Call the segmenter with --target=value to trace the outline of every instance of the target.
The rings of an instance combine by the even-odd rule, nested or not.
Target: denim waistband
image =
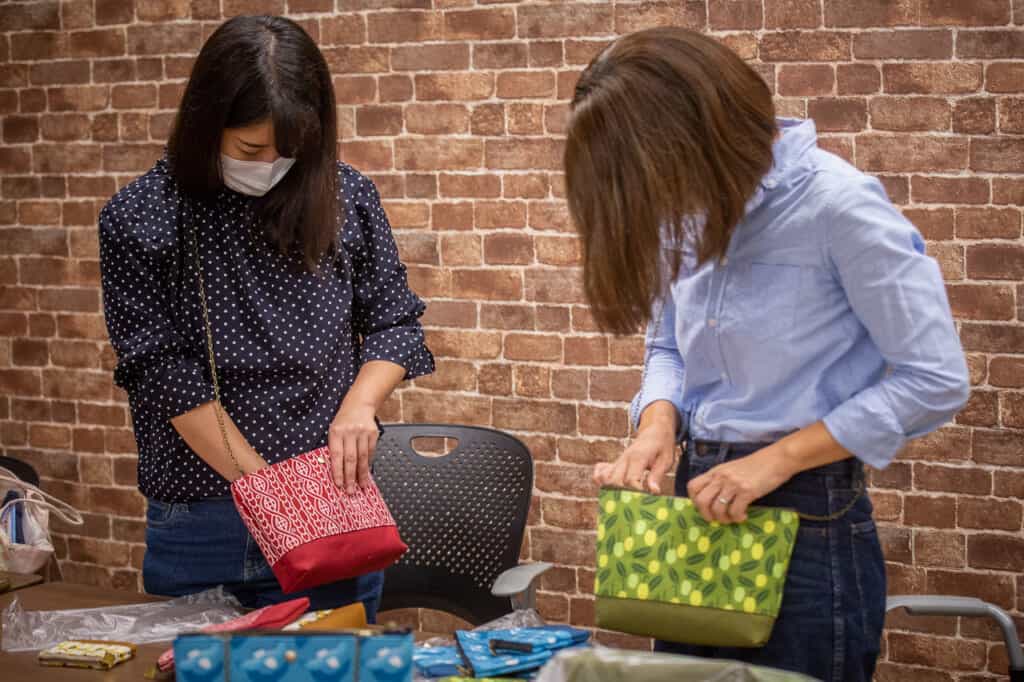
[[[686,446],[686,457],[706,461],[710,460],[716,464],[746,456],[771,445],[771,442],[731,442],[700,440],[689,440]],[[796,475],[801,478],[827,477],[842,481],[861,481],[864,477],[863,462],[853,457],[804,471]]]

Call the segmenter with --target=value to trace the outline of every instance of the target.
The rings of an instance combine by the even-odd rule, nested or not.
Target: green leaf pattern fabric
[[[603,597],[646,600],[775,616],[781,603],[786,571],[796,537],[799,519],[795,512],[784,509],[751,507],[746,522],[727,525],[704,521],[690,499],[646,494],[614,489],[603,489],[600,494],[597,534],[597,572],[595,580],[595,594]]]

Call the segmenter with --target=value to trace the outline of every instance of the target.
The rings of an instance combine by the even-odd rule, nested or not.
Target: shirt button
[[[717,319],[713,318],[712,318],[708,320],[708,326],[713,328],[717,326]]]
[[[722,257],[722,259],[720,261],[720,265],[724,267],[725,266],[728,264],[728,258],[726,257]]]

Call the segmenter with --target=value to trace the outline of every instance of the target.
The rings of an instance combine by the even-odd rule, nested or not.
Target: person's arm
[[[656,303],[646,337],[646,359],[641,389],[631,402],[631,412],[637,432],[635,440],[615,462],[596,464],[593,479],[600,485],[648,490],[655,494],[661,494],[663,479],[675,460],[676,445],[685,427],[685,414],[682,403],[682,390],[685,370],[675,337],[675,305],[670,291]]]
[[[824,249],[851,307],[888,365],[888,371],[873,385],[849,397],[821,420],[746,458],[720,465],[690,482],[689,493],[706,518],[724,521],[743,521],[748,503],[776,488],[798,472],[853,456],[875,468],[885,468],[910,438],[921,436],[941,426],[963,407],[969,397],[969,377],[965,358],[952,318],[941,273],[936,262],[924,254],[924,243],[918,231],[894,208],[877,179],[867,177],[858,184],[850,183],[821,218],[829,233]]]
[[[424,333],[419,320],[426,306],[409,288],[405,265],[401,262],[392,231],[376,188],[370,180],[359,176],[358,185],[349,203],[343,245],[350,256],[354,294],[353,309],[353,327],[361,338],[360,360],[361,366],[355,382],[346,395],[330,428],[329,444],[336,483],[351,492],[358,483],[361,487],[369,482],[369,462],[376,445],[378,435],[375,414],[400,382],[434,372],[434,359],[425,343]]]
[[[173,309],[166,297],[162,275],[165,261],[173,256],[173,236],[162,229],[145,225],[125,207],[112,202],[102,210],[99,219],[100,259],[104,313],[110,339],[118,359],[115,374],[115,382],[127,391],[132,401],[150,417],[170,421],[197,455],[221,475],[231,481],[238,477],[238,470],[226,453],[214,410],[213,387],[206,373],[206,359],[191,352],[177,331],[168,313]],[[227,417],[226,424],[237,457],[246,473],[265,464]]]

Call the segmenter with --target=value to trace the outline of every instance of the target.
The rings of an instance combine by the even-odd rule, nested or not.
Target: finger
[[[344,484],[347,491],[350,495],[355,492],[355,486],[358,452],[358,446],[354,434],[348,433],[343,437],[344,445],[343,457],[344,465]]]
[[[596,485],[600,486],[604,486],[607,482],[611,465],[608,463],[602,462],[595,465],[593,473],[593,479]]]
[[[712,472],[710,471],[693,478],[687,484],[687,490],[688,496],[693,500],[713,481]]]
[[[357,438],[357,469],[356,476],[359,487],[364,488],[369,484],[369,471],[370,441],[369,434],[363,434]]]
[[[696,496],[692,498],[694,505],[703,518],[708,521],[714,521],[715,519],[713,514],[712,507],[719,491],[721,490],[721,484],[716,481],[705,486]]]
[[[711,502],[711,511],[713,520],[723,523],[730,523],[730,507],[734,501],[735,495],[728,487],[723,487]]]
[[[626,487],[625,479],[628,462],[626,457],[620,457],[611,467],[607,474],[608,480],[608,484],[615,487]]]
[[[661,495],[661,484],[665,476],[670,469],[674,461],[674,450],[662,452],[656,459],[652,466],[650,475],[647,482],[648,488],[653,494]]]
[[[753,501],[753,496],[741,494],[734,499],[729,508],[729,515],[732,522],[739,523],[747,520],[747,513],[749,506]]]
[[[644,477],[648,468],[645,462],[640,458],[630,458],[625,473],[625,485],[633,489],[642,490],[645,482]]]
[[[333,481],[339,488],[343,487],[344,482],[343,453],[343,439],[332,429],[329,434],[328,443]]]

